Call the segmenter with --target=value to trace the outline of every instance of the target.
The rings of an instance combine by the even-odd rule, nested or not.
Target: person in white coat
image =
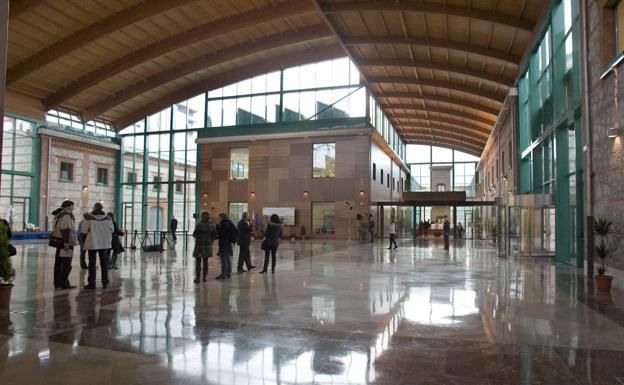
[[[87,250],[89,259],[88,268],[88,283],[84,289],[95,289],[96,271],[96,255],[99,255],[100,263],[102,284],[105,289],[108,285],[108,270],[109,264],[108,257],[111,246],[114,227],[111,218],[107,216],[103,209],[102,203],[98,202],[94,205],[92,213],[84,213],[85,222],[81,229],[82,233],[86,235],[84,247]]]

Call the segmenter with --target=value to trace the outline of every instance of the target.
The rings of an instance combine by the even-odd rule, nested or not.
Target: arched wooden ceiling
[[[543,0],[225,0],[12,0],[10,9],[7,90],[41,101],[42,110],[59,107],[77,112],[86,120],[99,118],[110,121],[119,129],[169,105],[208,90],[279,68],[348,55],[356,64],[382,107],[406,142],[445,145],[478,155],[483,147],[506,95],[518,74],[520,62],[531,41],[536,23],[548,2]]]

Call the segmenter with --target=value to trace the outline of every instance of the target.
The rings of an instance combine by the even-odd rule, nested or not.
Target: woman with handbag
[[[193,253],[193,257],[195,258],[195,276],[194,283],[200,283],[200,273],[204,282],[206,282],[208,270],[208,258],[212,257],[212,243],[216,236],[216,230],[214,225],[210,221],[210,214],[204,211],[201,215],[201,220],[197,225],[192,235],[195,239],[195,245]]]
[[[262,248],[265,252],[264,266],[260,274],[263,274],[267,272],[269,259],[269,254],[271,254],[272,260],[272,273],[275,273],[276,261],[276,253],[283,231],[279,216],[275,214],[270,216],[270,220],[265,230],[264,236],[265,238],[262,243]]]
[[[72,268],[73,249],[77,242],[75,230],[75,219],[73,214],[74,206],[74,202],[69,200],[65,200],[60,207],[51,213],[54,217],[53,228],[50,241],[50,245],[56,247],[54,270],[54,285],[56,289],[72,289],[77,287],[70,284],[68,278]]]
[[[121,242],[120,237],[124,236],[124,232],[120,230],[115,220],[114,213],[108,211],[107,216],[112,220],[114,230],[113,230],[111,246],[112,248],[112,257],[110,263],[110,269],[118,269],[117,261],[119,254],[125,251],[123,247]]]

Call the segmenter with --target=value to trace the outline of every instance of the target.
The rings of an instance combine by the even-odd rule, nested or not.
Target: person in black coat
[[[275,273],[276,261],[276,253],[282,234],[282,227],[279,216],[275,214],[270,216],[270,221],[265,230],[264,236],[265,238],[263,242],[262,247],[265,252],[264,266],[260,274],[266,273],[268,268],[269,254],[271,254],[272,258],[272,273]]]
[[[110,212],[106,214],[112,220],[114,229],[113,232],[111,245],[112,257],[110,261],[110,269],[118,269],[117,262],[118,257],[120,253],[124,252],[125,250],[122,245],[120,238],[122,236],[124,236],[124,232],[120,230],[116,222],[114,213]]]
[[[243,265],[245,264],[248,270],[250,270],[256,266],[251,265],[250,250],[251,239],[252,229],[248,217],[248,213],[244,212],[240,221],[237,223],[238,237],[237,241],[239,245],[239,256],[238,260],[237,269],[238,273],[245,272]]]
[[[221,274],[215,279],[221,279],[230,278],[232,269],[231,262],[231,258],[233,255],[233,248],[232,244],[236,241],[237,233],[236,227],[231,220],[229,220],[226,213],[219,214],[220,220],[219,224],[217,224],[216,228],[218,239],[219,249],[218,254],[221,261]]]
[[[444,244],[444,248],[445,250],[449,250],[449,246],[450,228],[450,223],[447,216],[444,216],[443,229]]]
[[[170,230],[172,234],[172,237],[173,241],[176,241],[177,239],[176,233],[178,224],[178,220],[174,217],[173,217],[170,222]]]

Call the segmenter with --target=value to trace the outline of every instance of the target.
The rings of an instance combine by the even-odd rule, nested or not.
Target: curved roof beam
[[[491,120],[485,119],[476,115],[469,114],[455,110],[438,108],[432,108],[417,106],[402,106],[406,108],[395,107],[398,109],[404,109],[417,112],[435,113],[447,116],[451,119],[460,122],[465,122],[459,119],[464,119],[472,121],[472,122],[485,125],[491,128],[495,124],[495,120]],[[395,118],[402,119],[400,118],[413,119],[426,119],[426,115],[421,115],[414,113],[392,113],[386,109],[395,109],[394,105],[381,106],[386,110],[385,112],[389,119]]]
[[[466,145],[473,146],[482,150],[485,147],[486,141],[478,141],[464,135],[456,133],[450,132],[436,131],[435,128],[431,128],[427,126],[414,126],[413,128],[421,130],[419,131],[413,131],[405,130],[405,134],[406,138],[413,137],[438,137],[443,139],[456,140]]]
[[[7,73],[7,87],[22,78],[48,64],[80,48],[117,30],[128,26],[140,21],[174,8],[179,7],[194,0],[152,0],[141,2],[122,11],[111,15],[72,34],[46,47],[9,69]]]
[[[113,76],[148,61],[168,53],[203,40],[259,25],[276,20],[314,12],[316,10],[313,4],[305,0],[295,0],[285,3],[281,3],[275,6],[268,6],[258,9],[241,13],[234,16],[213,21],[168,37],[152,44],[141,48],[123,57],[117,59],[99,68],[80,78],[46,98],[43,105],[47,108],[53,108],[75,95]]]
[[[462,127],[453,125],[441,124],[430,122],[431,123],[419,122],[409,124],[397,125],[398,127],[402,129],[403,133],[408,133],[412,129],[416,129],[427,128],[434,132],[443,132],[454,135],[460,136],[468,140],[472,140],[479,144],[482,140],[484,147],[489,135],[484,135],[484,133],[472,131]]]
[[[216,89],[240,80],[246,79],[283,68],[311,63],[311,62],[327,60],[346,56],[343,48],[339,45],[333,45],[320,48],[315,48],[283,55],[256,62],[221,73],[198,82],[174,91],[151,102],[123,116],[115,121],[115,128],[121,129],[143,118],[159,111],[168,106],[210,90]]]
[[[472,44],[441,39],[412,37],[407,38],[402,36],[359,36],[357,37],[347,37],[343,38],[345,46],[356,45],[381,45],[385,44],[404,45],[416,45],[455,50],[484,56],[497,59],[518,67],[521,60],[521,56],[494,49]]]
[[[357,66],[366,67],[380,66],[385,67],[403,67],[418,68],[450,72],[472,77],[493,83],[505,88],[510,88],[513,84],[514,80],[501,77],[501,76],[483,71],[473,70],[465,67],[452,65],[443,63],[439,63],[420,61],[414,61],[407,59],[361,59],[357,61]]]
[[[396,98],[419,99],[421,100],[451,104],[479,111],[497,117],[500,110],[473,103],[467,102],[461,99],[418,94],[409,92],[381,92],[374,95],[379,98]]]
[[[129,86],[117,92],[111,96],[89,107],[82,112],[83,121],[87,121],[95,118],[118,105],[152,89],[177,79],[201,70],[207,68],[245,56],[264,51],[304,42],[333,36],[331,31],[323,24],[273,35],[222,49],[177,65]]]
[[[459,129],[468,133],[474,133],[477,135],[487,138],[489,137],[491,130],[481,127],[467,124],[447,119],[437,118],[428,118],[420,117],[422,118],[412,119],[417,121],[396,122],[392,122],[397,126],[402,127],[407,127],[411,125],[417,124],[421,124],[423,122],[428,122],[432,123],[432,126],[440,125],[441,126]]]
[[[368,77],[368,83],[385,84],[405,84],[423,86],[427,86],[447,89],[470,94],[491,100],[496,103],[502,104],[506,96],[494,92],[490,92],[479,89],[458,84],[454,84],[446,81],[434,80],[423,80],[414,78],[392,77]]]
[[[471,8],[448,5],[424,3],[420,2],[399,2],[392,0],[385,0],[381,1],[370,1],[350,3],[345,2],[326,4],[322,5],[323,11],[327,13],[350,12],[373,11],[419,12],[464,17],[503,25],[525,30],[531,32],[535,26],[535,22],[517,17],[494,13],[494,12]]]
[[[461,151],[474,156],[480,158],[482,153],[482,148],[478,148],[470,146],[464,144],[459,141],[447,139],[446,141],[450,141],[454,143],[450,144],[448,143],[444,143],[441,141],[437,142],[430,137],[426,138],[419,139],[418,137],[414,137],[406,141],[406,144],[414,144],[431,145],[445,147],[456,150]]]

